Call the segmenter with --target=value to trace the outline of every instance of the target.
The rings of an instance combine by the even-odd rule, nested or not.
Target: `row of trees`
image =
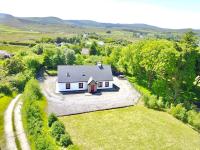
[[[132,45],[125,47],[120,50],[113,50],[108,60],[113,66],[121,71],[131,75],[136,76],[140,83],[144,85],[150,89],[153,93],[157,95],[157,99],[161,96],[165,98],[168,102],[173,103],[177,103],[190,100],[193,98],[195,93],[193,93],[194,83],[196,77],[199,73],[200,63],[199,64],[200,53],[197,39],[193,32],[189,32],[184,34],[180,42],[176,42],[165,40],[144,40]]]

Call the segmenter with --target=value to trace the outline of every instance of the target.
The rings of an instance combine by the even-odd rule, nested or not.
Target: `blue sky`
[[[142,23],[168,28],[193,28],[200,29],[200,21],[198,20],[200,17],[200,0],[0,0],[0,12],[12,14],[12,15],[24,17],[29,16],[41,17],[48,16],[54,16],[59,17],[63,19],[72,19],[89,20],[93,20],[102,22],[123,23]]]

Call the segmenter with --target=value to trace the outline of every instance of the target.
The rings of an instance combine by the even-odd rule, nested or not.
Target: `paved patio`
[[[44,94],[48,100],[48,112],[50,113],[52,112],[59,116],[76,114],[94,111],[101,110],[130,106],[136,104],[140,96],[140,95],[131,85],[127,80],[121,80],[116,77],[114,77],[114,84],[118,87],[113,90],[107,91],[101,91],[96,94],[92,95],[84,92],[80,93],[55,93],[56,77],[46,77],[44,81],[41,81],[41,84],[42,90]]]

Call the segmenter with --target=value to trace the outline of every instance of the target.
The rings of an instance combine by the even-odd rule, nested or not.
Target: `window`
[[[70,83],[66,83],[66,89],[70,89]]]
[[[83,88],[83,83],[79,83],[79,88]]]
[[[109,87],[109,82],[105,82],[105,87]]]
[[[98,87],[102,87],[102,82],[98,82]]]

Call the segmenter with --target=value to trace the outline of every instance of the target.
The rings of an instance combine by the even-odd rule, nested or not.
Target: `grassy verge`
[[[72,139],[80,148],[84,150],[91,149],[95,150],[100,149],[124,149],[128,150],[137,149],[146,149],[150,150],[165,149],[175,150],[180,149],[185,149],[189,150],[200,149],[200,135],[194,130],[172,116],[165,112],[157,111],[147,108],[143,106],[135,106],[133,107],[101,111],[84,114],[62,117],[60,119],[64,124],[70,134]]]
[[[0,98],[0,144],[2,149],[5,145],[4,132],[4,113],[10,102],[13,98],[14,97],[8,96],[4,96]]]
[[[50,76],[56,76],[57,74],[57,70],[46,70],[46,73]]]
[[[18,139],[16,131],[15,123],[14,116],[14,112],[16,105],[16,103],[12,113],[12,125],[14,133],[15,139],[15,140],[17,147],[18,150],[22,150],[19,139]]]

